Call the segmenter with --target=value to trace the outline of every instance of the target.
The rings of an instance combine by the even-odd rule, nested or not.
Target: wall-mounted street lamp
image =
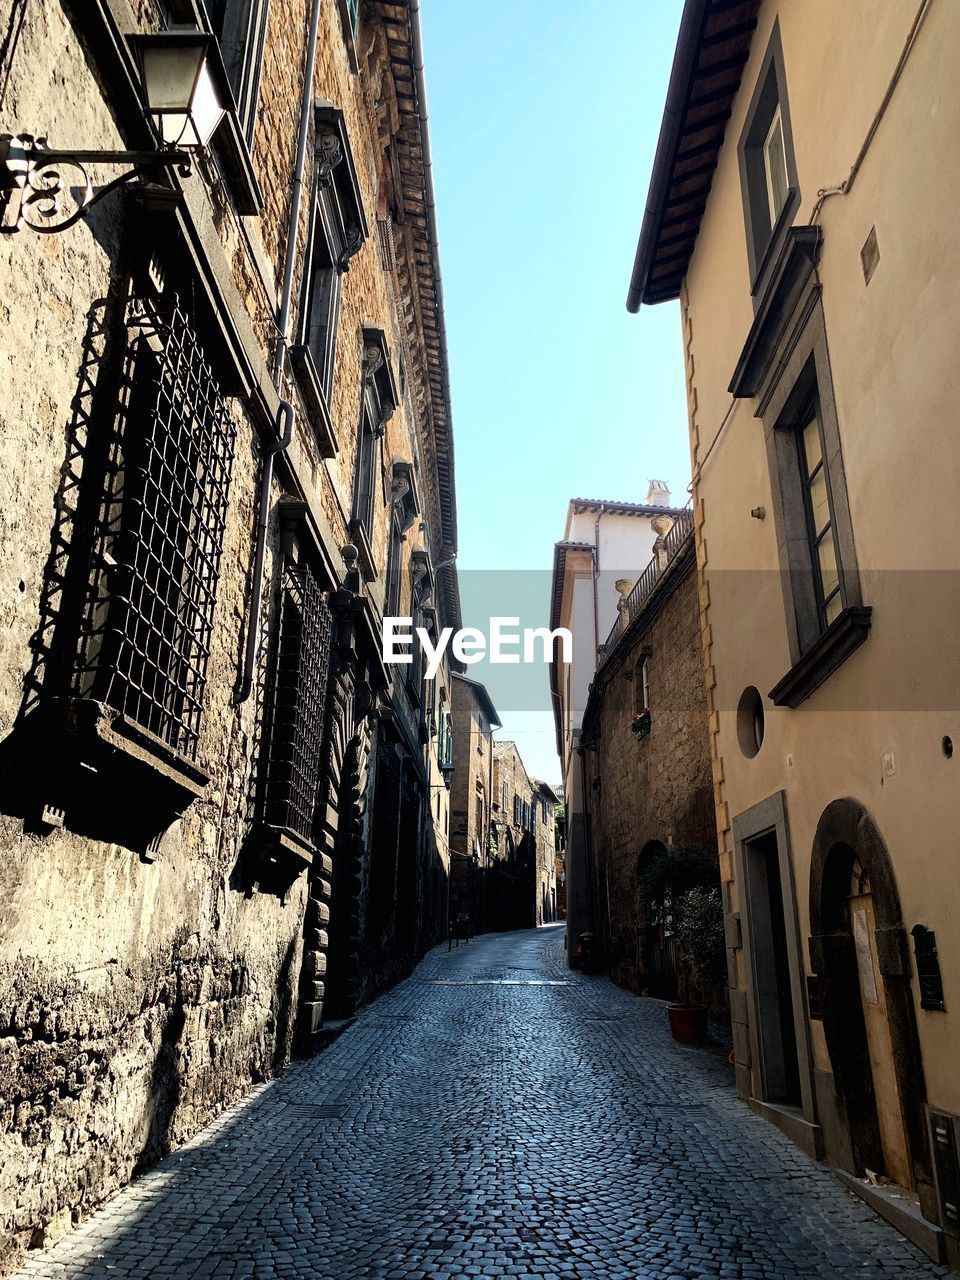
[[[232,101],[215,36],[190,28],[134,36],[129,39],[137,57],[144,114],[150,119],[160,144],[156,151],[51,149],[45,140],[26,133],[0,136],[0,197],[20,201],[14,219],[5,218],[1,231],[14,232],[25,226],[40,233],[52,233],[72,227],[109,193],[155,168],[177,169],[184,177],[190,173],[193,154],[204,151]],[[95,190],[85,168],[87,164],[132,165],[128,171]],[[81,174],[81,195],[69,197],[77,206],[65,212],[60,201],[68,187],[60,171],[66,166]]]

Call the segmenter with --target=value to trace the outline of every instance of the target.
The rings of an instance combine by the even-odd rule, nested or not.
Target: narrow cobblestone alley
[[[267,1085],[121,1194],[58,1245],[30,1260],[19,1274],[32,1277],[290,1277],[299,1280],[452,1280],[467,1276],[638,1280],[683,1276],[886,1277],[945,1275],[769,1125],[736,1100],[724,1051],[674,1045],[660,1005],[562,967],[562,928],[483,936],[456,951],[434,950],[408,980],[374,1003],[328,1051]]]

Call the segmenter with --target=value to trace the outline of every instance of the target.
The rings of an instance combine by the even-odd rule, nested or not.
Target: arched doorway
[[[861,1176],[867,1168],[920,1193],[923,1212],[936,1213],[924,1114],[925,1085],[911,984],[909,952],[892,860],[877,826],[860,802],[847,798],[834,801],[822,813],[813,845],[810,882],[811,958],[820,990],[824,1032],[830,1058],[841,1126],[845,1128],[851,1171]]]
[[[673,917],[673,905],[668,895],[646,896],[641,887],[641,873],[654,858],[661,858],[669,853],[663,842],[653,840],[644,845],[637,860],[636,914],[637,918],[636,934],[638,951],[637,964],[642,983],[651,995],[671,999],[677,996],[677,959]]]

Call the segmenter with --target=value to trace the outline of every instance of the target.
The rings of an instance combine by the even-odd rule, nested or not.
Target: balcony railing
[[[673,526],[664,537],[662,548],[651,560],[629,593],[619,605],[617,619],[600,651],[605,654],[610,652],[621,636],[643,607],[661,577],[692,533],[693,527],[693,513],[689,505],[675,515]]]

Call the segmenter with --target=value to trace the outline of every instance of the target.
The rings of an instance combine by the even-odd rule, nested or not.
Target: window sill
[[[57,698],[38,709],[24,723],[21,730],[24,797],[42,815],[41,824],[60,826],[95,839],[122,844],[138,852],[145,862],[156,860],[161,836],[204,791],[211,778],[203,769],[165,744],[162,740],[105,704],[86,698]]]
[[[796,708],[812,694],[865,640],[870,629],[872,608],[862,606],[853,606],[843,610],[813,646],[799,660],[768,694],[775,705]]]
[[[249,868],[250,879],[259,887],[282,885],[287,886],[314,863],[315,847],[290,828],[258,822],[251,833],[246,862]]]
[[[377,576],[377,569],[375,564],[366,529],[359,519],[354,518],[350,521],[349,526],[351,537],[358,552],[360,571],[364,581],[369,582],[374,580]]]
[[[329,411],[313,356],[309,348],[302,344],[290,349],[290,357],[306,413],[323,458],[333,458],[339,451]]]

